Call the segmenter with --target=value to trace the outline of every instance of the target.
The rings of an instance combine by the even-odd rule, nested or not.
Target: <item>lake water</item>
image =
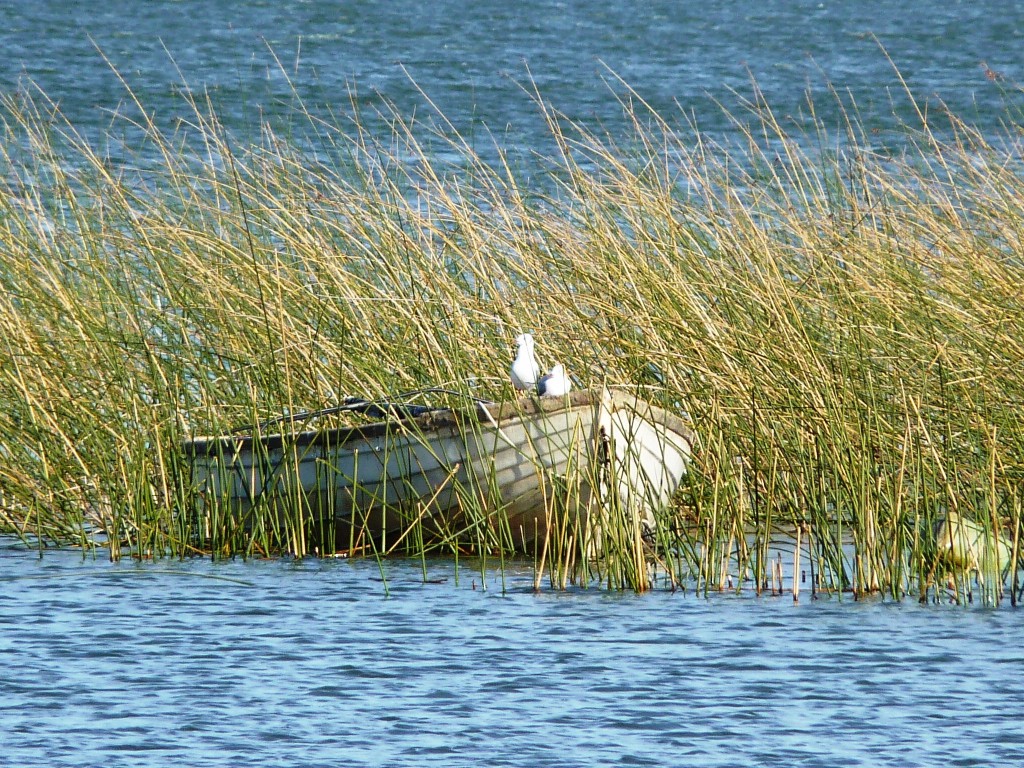
[[[1007,92],[1020,105],[1015,85],[1024,79],[1019,51],[1024,24],[1024,4],[999,0],[929,2],[901,0],[855,3],[832,0],[742,0],[735,2],[681,3],[668,0],[631,0],[597,4],[571,0],[416,1],[254,0],[243,7],[223,0],[106,0],[101,3],[69,3],[56,0],[5,0],[0,35],[0,92],[10,92],[34,80],[80,130],[93,137],[110,126],[112,112],[132,113],[125,89],[110,67],[116,67],[161,125],[169,128],[184,111],[179,95],[185,82],[194,92],[210,94],[228,128],[250,130],[259,119],[283,120],[301,102],[315,115],[343,125],[351,114],[350,92],[372,126],[372,110],[387,100],[404,119],[429,115],[428,98],[486,155],[490,133],[512,153],[553,152],[544,122],[528,91],[534,86],[554,108],[594,129],[620,136],[627,128],[615,95],[625,93],[617,75],[674,124],[691,118],[712,137],[727,138],[733,130],[715,101],[739,113],[738,96],[749,97],[754,79],[781,120],[805,110],[805,94],[810,91],[825,125],[834,130],[838,114],[827,94],[828,82],[852,95],[873,141],[881,141],[898,120],[915,121],[893,66],[897,67],[918,100],[940,99],[959,115],[995,131]]]
[[[1024,656],[1018,612],[929,605],[715,595],[532,592],[529,572],[491,572],[485,591],[478,570],[431,563],[426,584],[416,563],[388,563],[387,590],[373,561],[109,563],[82,559],[80,553],[49,553],[41,560],[18,546],[6,546],[0,560],[0,766],[660,765],[739,766],[983,766],[1024,764]],[[34,80],[86,136],[99,137],[126,101],[126,92],[98,50],[111,60],[163,126],[173,126],[183,82],[211,94],[226,125],[244,133],[260,118],[285,121],[300,100],[317,116],[350,115],[350,98],[366,110],[390,101],[404,118],[429,112],[427,97],[466,135],[487,144],[485,127],[512,153],[547,152],[547,130],[524,85],[532,81],[547,100],[570,117],[616,136],[626,133],[613,72],[672,120],[688,115],[714,137],[733,135],[715,100],[733,109],[755,78],[778,115],[798,114],[810,89],[826,122],[836,120],[826,95],[828,81],[853,94],[866,126],[883,133],[911,115],[883,45],[919,99],[937,97],[990,132],[1023,75],[1020,54],[1024,4],[1009,2],[743,0],[689,4],[662,1],[603,3],[477,0],[471,3],[181,0],[87,3],[5,0],[0,28],[0,92],[10,94]]]
[[[48,553],[43,559],[9,548],[0,552],[0,765],[25,766],[377,766],[673,766],[1008,766],[1024,764],[1021,622],[1017,611],[885,603],[718,595],[707,598],[682,593],[612,594],[596,590],[534,593],[529,570],[490,571],[485,591],[479,570],[446,562],[428,563],[426,584],[417,563],[387,563],[387,594],[374,561],[299,561],[131,563],[83,562],[78,553]]]

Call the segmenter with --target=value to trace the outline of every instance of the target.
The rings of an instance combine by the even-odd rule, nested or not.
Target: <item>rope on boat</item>
[[[236,434],[256,431],[263,432],[268,428],[283,423],[294,424],[344,412],[362,413],[374,419],[404,419],[415,418],[434,411],[447,410],[443,407],[386,400],[375,400],[354,396],[348,396],[343,399],[340,405],[277,417],[253,424],[236,427],[230,430],[232,434]],[[445,394],[468,399],[479,405],[490,405],[494,402],[458,391],[439,387],[430,387],[400,393],[394,396],[395,400],[402,400],[423,394]]]

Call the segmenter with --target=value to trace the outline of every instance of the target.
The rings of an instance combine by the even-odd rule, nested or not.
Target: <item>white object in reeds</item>
[[[532,389],[536,386],[539,374],[539,366],[534,356],[534,341],[531,333],[520,334],[516,339],[517,345],[517,355],[511,366],[510,375],[512,383],[515,389],[523,391]]]
[[[543,397],[564,397],[571,391],[571,382],[567,374],[563,365],[559,363],[553,366],[549,372],[540,378],[537,384],[538,394]]]
[[[224,436],[194,439],[185,445],[202,514],[224,512],[245,517],[254,508],[294,512],[311,521],[331,519],[343,541],[350,531],[392,541],[413,523],[440,534],[477,522],[507,532],[514,546],[524,549],[547,536],[554,500],[585,526],[598,499],[648,526],[654,525],[654,512],[667,505],[687,470],[695,437],[687,424],[680,418],[627,392],[578,391],[561,399],[526,397],[513,402],[433,411],[415,418],[397,419],[359,427],[256,436]]]
[[[988,564],[995,564],[994,558],[998,557],[998,565],[1001,570],[1010,563],[1011,551],[1009,545],[1002,536],[994,535],[981,524],[966,518],[956,512],[950,511],[945,514],[936,527],[936,544],[940,555],[953,567],[964,569],[982,569]]]

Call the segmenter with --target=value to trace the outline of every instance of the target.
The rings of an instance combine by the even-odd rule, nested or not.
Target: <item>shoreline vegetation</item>
[[[509,400],[510,343],[519,332],[532,329],[545,362],[562,361],[584,387],[627,386],[692,421],[699,443],[685,484],[643,547],[622,545],[584,559],[571,544],[534,559],[538,583],[644,589],[657,585],[774,591],[779,567],[768,547],[783,532],[791,538],[792,573],[809,569],[814,590],[931,599],[1018,601],[1024,495],[1024,185],[1020,119],[1008,114],[1004,135],[988,138],[942,109],[918,107],[919,125],[904,127],[897,152],[883,151],[852,105],[834,95],[846,122],[827,128],[809,104],[799,129],[753,95],[733,118],[740,141],[728,148],[671,125],[629,91],[621,104],[635,131],[620,139],[585,131],[538,98],[558,150],[541,180],[526,177],[500,146],[489,163],[438,114],[429,124],[386,115],[394,133],[374,136],[359,121],[330,123],[299,108],[304,131],[283,137],[268,125],[247,142],[229,134],[211,106],[183,89],[188,115],[173,132],[161,131],[139,100],[99,144],[81,137],[42,92],[2,97],[0,153],[0,530],[34,546],[106,547],[112,557],[386,556],[387,549],[314,546],[301,520],[264,519],[196,525],[197,501],[181,446],[188,439],[342,402],[347,395],[384,400],[394,393],[434,386],[498,401]],[[466,557],[494,564],[513,556],[467,527],[465,535],[430,545],[411,531],[394,555]]]

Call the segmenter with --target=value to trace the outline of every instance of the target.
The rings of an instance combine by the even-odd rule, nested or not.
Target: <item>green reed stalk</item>
[[[642,540],[634,509],[604,508],[593,558],[589,533],[568,511],[591,470],[579,466],[550,491],[547,548],[533,554],[536,575],[559,589],[575,584],[646,590],[649,563],[663,563],[673,585],[691,582],[707,593],[749,573],[760,592],[771,574],[769,543],[782,530],[806,525],[812,589],[966,601],[971,574],[943,559],[935,530],[954,513],[982,532],[982,601],[1017,600],[1020,450],[1024,442],[1021,311],[1024,182],[1013,115],[1006,136],[988,137],[947,113],[941,135],[920,108],[921,123],[897,138],[903,153],[882,153],[860,124],[857,106],[832,93],[844,122],[830,135],[813,104],[803,126],[776,116],[758,92],[736,111],[737,143],[724,148],[646,108],[642,98],[622,99],[635,134],[622,137],[594,135],[538,99],[560,153],[543,183],[519,179],[507,158],[489,166],[457,132],[389,114],[395,135],[329,124],[298,103],[294,126],[264,126],[260,137],[231,137],[209,105],[188,97],[190,137],[164,135],[128,88],[139,110],[136,170],[107,162],[44,95],[3,97],[0,131],[0,340],[0,528],[37,545],[86,545],[105,536],[111,557],[371,553],[382,565],[385,555],[473,554],[504,569],[518,535],[492,506],[497,494],[486,479],[464,488],[465,518],[430,531],[424,510],[403,510],[403,532],[372,536],[376,513],[365,510],[339,541],[334,519],[304,496],[296,482],[298,454],[287,467],[259,467],[278,494],[239,510],[223,499],[200,500],[180,445],[190,437],[337,402],[346,395],[377,396],[441,383],[508,402],[508,344],[518,330],[533,329],[546,358],[564,360],[585,387],[628,383],[668,407],[690,413],[701,440],[684,486],[668,509],[659,511],[652,546]],[[450,166],[437,159],[439,146],[457,159]]]

